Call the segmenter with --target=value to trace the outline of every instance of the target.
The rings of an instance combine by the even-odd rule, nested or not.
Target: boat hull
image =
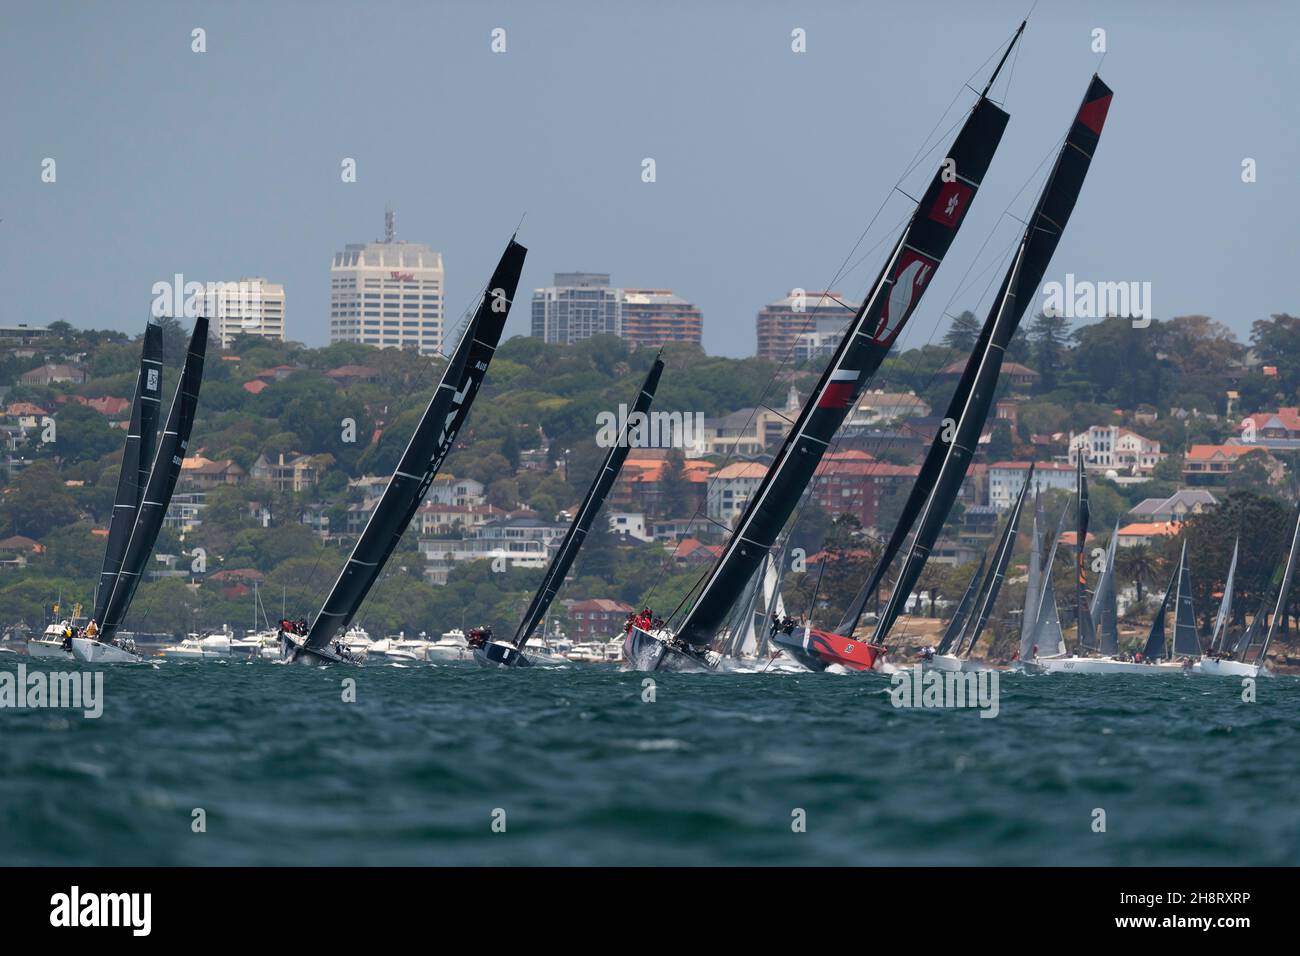
[[[29,658],[40,659],[50,659],[69,660],[74,658],[69,650],[65,650],[61,641],[52,641],[41,639],[30,639],[27,643],[27,653]]]
[[[1194,673],[1210,676],[1255,677],[1270,673],[1259,664],[1232,660],[1216,660],[1207,658],[1197,662],[1192,669]]]
[[[709,672],[718,670],[718,656],[709,652],[692,653],[670,644],[666,637],[654,635],[634,626],[625,636],[623,669],[627,671],[660,671]]]
[[[121,663],[136,663],[144,661],[142,656],[119,647],[88,638],[72,638],[72,656],[77,660],[84,663],[102,664]]]
[[[335,663],[355,665],[362,662],[356,658],[344,658],[329,648],[309,648],[298,642],[285,632],[281,632],[281,657],[285,662],[310,666],[316,666]]]
[[[922,662],[925,669],[949,672],[979,672],[996,670],[997,669],[982,661],[968,659],[949,654],[936,654],[932,659]]]
[[[494,641],[490,641],[473,649],[473,659],[477,664],[487,667],[529,667],[534,666],[534,660],[513,645]]]
[[[779,633],[773,637],[774,643],[802,665],[813,671],[823,671],[833,664],[854,671],[878,670],[884,659],[885,649],[881,646],[815,629],[806,629],[802,634],[789,634]]]
[[[1146,663],[1105,658],[1072,657],[1036,658],[1022,662],[1022,669],[1027,673],[1048,674],[1052,673],[1123,674],[1141,674],[1146,676],[1190,672],[1190,668],[1175,662]]]

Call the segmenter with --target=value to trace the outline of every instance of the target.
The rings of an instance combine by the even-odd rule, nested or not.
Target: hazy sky
[[[261,274],[286,285],[288,335],[313,345],[327,342],[329,258],[346,243],[378,238],[385,201],[396,206],[398,235],[444,252],[451,316],[475,294],[522,214],[529,255],[523,286],[549,285],[553,271],[608,271],[617,285],[669,287],[702,307],[710,353],[753,354],[755,311],[793,286],[824,287],[937,123],[947,131],[975,98],[963,83],[982,85],[986,61],[1011,34],[1030,2],[516,2],[8,3],[0,38],[5,93],[0,98],[0,256],[6,277],[0,322],[70,322],[138,331],[148,310],[151,284],[179,272],[199,281]],[[1116,93],[1099,151],[1048,278],[1151,281],[1155,317],[1207,312],[1244,336],[1252,320],[1300,308],[1300,139],[1295,65],[1300,59],[1300,5],[1292,0],[1146,4],[1040,0],[1010,73],[998,82],[1012,121],[974,208],[904,341],[915,345],[943,333],[942,309],[975,307],[1020,227],[1002,211],[1026,215],[1041,179],[1033,171],[1062,138],[1100,57],[1090,50],[1093,28],[1105,28],[1108,52],[1099,72]],[[895,192],[862,247],[890,237],[911,203]],[[859,297],[882,262],[878,248],[835,286]],[[901,184],[916,195],[941,157],[942,146]],[[515,309],[507,333],[527,333],[527,307]],[[357,159],[358,182],[340,182],[342,158]],[[507,53],[490,51],[492,28],[507,30]],[[1258,182],[1241,182],[1242,158],[1257,160]],[[192,28],[206,29],[207,53],[191,53]],[[57,160],[57,183],[40,182],[43,158]],[[656,159],[657,183],[641,182],[642,158]],[[807,30],[807,53],[791,52],[793,28]]]

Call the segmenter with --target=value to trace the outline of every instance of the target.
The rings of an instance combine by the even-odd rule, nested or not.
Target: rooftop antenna
[[[393,243],[395,240],[395,213],[390,203],[386,204],[384,220],[385,222],[385,243]]]

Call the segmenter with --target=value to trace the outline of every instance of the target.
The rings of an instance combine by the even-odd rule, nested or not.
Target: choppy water
[[[981,720],[976,711],[895,709],[882,676],[659,674],[654,703],[643,702],[642,677],[602,668],[495,673],[468,665],[308,669],[261,664],[172,663],[105,668],[105,715],[96,721],[68,711],[0,711],[0,862],[11,864],[1300,864],[1300,740],[1297,736],[1300,680],[1260,680],[1258,703],[1243,703],[1238,681],[1195,677],[1001,676],[1000,716]],[[342,678],[357,678],[357,702],[342,703]],[[207,813],[207,833],[191,832],[194,807]],[[1094,807],[1106,811],[1106,833],[1092,832]],[[806,811],[807,832],[792,832],[794,809]],[[505,809],[505,833],[491,830],[495,809]],[[13,672],[19,659],[4,655],[0,667]]]

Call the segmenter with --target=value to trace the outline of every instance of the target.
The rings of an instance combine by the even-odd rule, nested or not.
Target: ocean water
[[[976,710],[894,708],[882,675],[656,675],[653,702],[643,701],[643,676],[599,667],[501,672],[463,665],[310,669],[259,663],[172,663],[104,668],[104,714],[96,721],[68,711],[0,709],[0,864],[450,864],[865,864],[1118,864],[1300,864],[1299,680],[1287,677],[1260,680],[1257,703],[1243,703],[1240,681],[1190,676],[1000,676],[998,717],[981,719]],[[356,678],[356,702],[343,702],[343,679]],[[206,832],[192,832],[194,809],[206,811]],[[13,671],[23,658],[2,655],[0,668]],[[1105,812],[1105,832],[1093,832],[1097,809]]]

